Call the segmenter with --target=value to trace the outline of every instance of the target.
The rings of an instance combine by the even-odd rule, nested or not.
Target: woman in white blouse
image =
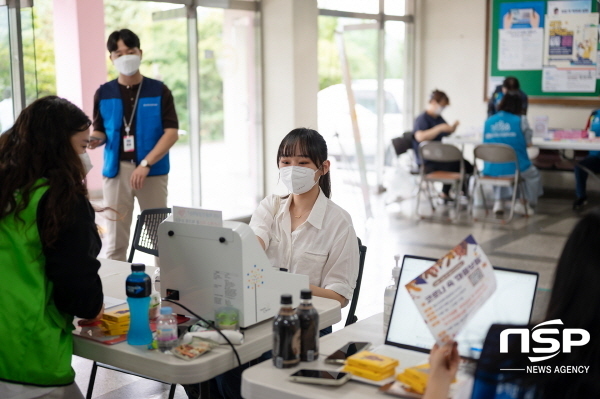
[[[281,180],[291,193],[285,196],[271,195],[262,200],[259,206],[253,214],[250,224],[273,266],[280,269],[309,276],[310,287],[314,295],[338,300],[345,307],[351,299],[358,273],[359,257],[357,238],[349,214],[329,199],[331,195],[331,187],[329,171],[330,163],[327,159],[327,145],[322,136],[313,129],[299,128],[293,130],[284,138],[279,147],[277,159]]]

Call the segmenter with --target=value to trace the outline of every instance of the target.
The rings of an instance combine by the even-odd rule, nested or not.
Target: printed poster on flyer
[[[405,286],[415,303],[424,320],[439,345],[453,340],[468,322],[476,313],[496,289],[496,280],[492,265],[483,251],[473,237],[470,235],[427,270]]]
[[[526,2],[501,3],[500,7],[498,41],[498,70],[538,70],[542,68],[543,52],[544,30],[545,2],[541,1],[524,1]]]

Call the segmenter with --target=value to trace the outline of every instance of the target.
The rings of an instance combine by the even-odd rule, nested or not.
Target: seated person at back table
[[[420,166],[425,162],[425,173],[430,173],[434,171],[441,171],[460,172],[460,162],[445,162],[424,161],[420,159],[419,148],[420,143],[424,141],[441,141],[442,138],[454,133],[459,124],[458,120],[450,126],[440,115],[449,103],[449,98],[443,91],[435,90],[430,94],[430,99],[425,111],[415,119],[413,131],[413,148],[418,165]],[[452,185],[444,185],[440,197],[446,202],[451,200],[449,193]],[[465,169],[465,173],[471,174],[473,170],[472,164],[464,160]],[[468,191],[463,187],[463,193]],[[468,180],[469,179],[465,179],[465,187]]]
[[[488,102],[488,117],[492,116],[499,111],[498,107],[504,95],[508,92],[516,93],[520,96],[522,103],[522,115],[526,115],[528,107],[528,98],[527,94],[520,90],[520,84],[517,78],[510,76],[504,80],[502,85],[498,85],[490,98]]]
[[[514,149],[519,163],[520,175],[524,180],[524,196],[526,201],[523,200],[516,202],[514,212],[521,214],[534,214],[534,209],[537,204],[538,197],[543,194],[540,172],[530,161],[526,149],[531,138],[531,131],[525,117],[521,115],[522,109],[520,95],[508,92],[503,98],[499,106],[499,112],[486,120],[484,130],[484,143],[489,144],[493,143],[509,145]],[[494,164],[486,162],[483,171],[484,175],[491,176],[511,176],[515,174],[515,163]],[[501,215],[504,211],[504,200],[511,198],[511,190],[505,187],[494,187],[495,200],[493,212]]]
[[[573,210],[580,210],[587,202],[587,192],[586,187],[588,172],[584,170],[576,165],[574,169],[576,188],[576,198],[573,204]],[[596,173],[600,172],[600,151],[589,151],[588,156],[577,164],[580,165],[590,170],[591,172]],[[594,132],[596,137],[600,137],[600,108],[591,113],[586,125],[586,130]]]

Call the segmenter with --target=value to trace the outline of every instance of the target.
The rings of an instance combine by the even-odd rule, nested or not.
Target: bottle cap
[[[144,272],[145,270],[145,264],[141,263],[133,263],[132,265],[131,263],[131,268],[132,272]]]
[[[161,315],[168,314],[172,314],[172,308],[170,307],[161,307],[160,312]]]
[[[312,297],[312,291],[309,289],[302,289],[301,292],[300,298],[303,299],[311,299]]]
[[[281,297],[281,304],[283,305],[287,305],[287,304],[291,305],[292,303],[292,295],[288,294],[282,294]]]

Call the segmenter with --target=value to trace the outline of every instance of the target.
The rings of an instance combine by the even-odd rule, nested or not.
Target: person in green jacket
[[[74,381],[75,373],[71,366],[73,350],[73,318],[96,319],[103,314],[103,290],[98,271],[100,264],[96,258],[102,245],[94,219],[94,211],[88,200],[85,179],[91,165],[86,150],[89,140],[90,120],[80,109],[65,99],[49,96],[37,100],[23,110],[11,128],[0,136],[0,276],[0,298],[2,305],[0,312],[0,398],[84,398]]]

